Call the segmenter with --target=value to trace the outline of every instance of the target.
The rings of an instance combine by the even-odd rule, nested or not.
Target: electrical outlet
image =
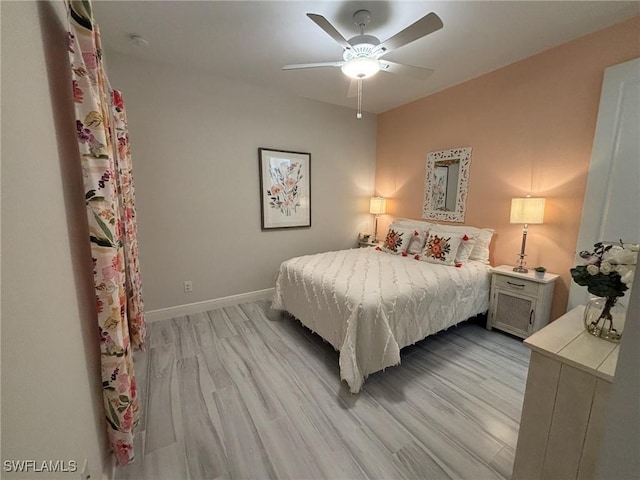
[[[184,292],[192,292],[193,288],[193,285],[192,281],[184,281]]]
[[[85,459],[84,462],[83,467],[80,473],[80,476],[81,480],[89,480],[91,477],[89,470],[89,468],[88,459]]]

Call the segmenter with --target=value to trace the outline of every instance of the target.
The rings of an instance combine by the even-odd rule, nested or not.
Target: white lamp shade
[[[371,197],[370,202],[370,213],[378,215],[386,213],[386,198],[382,197]]]
[[[510,223],[527,224],[542,224],[544,218],[545,198],[535,197],[526,197],[524,198],[513,198],[511,205]]]
[[[344,74],[355,79],[362,79],[370,77],[376,74],[381,69],[380,63],[377,59],[364,57],[356,57],[346,62],[341,68]]]

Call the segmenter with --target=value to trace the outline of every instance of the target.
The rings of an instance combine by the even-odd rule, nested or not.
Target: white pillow
[[[413,229],[419,231],[425,231],[434,226],[436,226],[432,223],[420,220],[416,220],[403,218],[398,218],[393,221],[393,223],[400,228],[408,228]]]
[[[467,234],[463,233],[448,232],[434,227],[429,230],[423,250],[420,259],[431,263],[443,265],[454,265],[457,252],[463,237]]]
[[[455,258],[455,264],[463,264],[468,261],[475,244],[477,235],[476,233],[468,233],[463,236]]]
[[[414,230],[413,235],[407,249],[407,253],[413,255],[421,253],[425,243],[426,237],[428,233],[428,230]]]
[[[414,235],[414,230],[410,229],[401,228],[391,225],[386,236],[382,246],[382,250],[394,254],[400,254],[406,251],[411,240]]]
[[[494,231],[493,229],[484,228],[479,230],[478,235],[468,260],[473,260],[483,262],[481,263],[489,264],[489,248],[492,238]]]

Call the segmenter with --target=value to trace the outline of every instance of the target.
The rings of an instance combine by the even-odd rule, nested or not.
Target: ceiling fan
[[[371,20],[371,13],[367,10],[359,10],[353,14],[354,23],[359,27],[361,33],[347,41],[326,18],[318,14],[309,13],[306,15],[322,29],[344,49],[342,61],[285,65],[282,70],[291,70],[324,67],[340,67],[343,73],[352,79],[349,90],[350,97],[357,87],[358,105],[357,118],[361,118],[362,96],[362,80],[370,77],[381,71],[409,75],[419,79],[424,79],[434,71],[430,69],[402,64],[380,59],[388,53],[443,28],[442,20],[434,12],[430,13],[383,42],[374,36],[365,34],[364,30]]]

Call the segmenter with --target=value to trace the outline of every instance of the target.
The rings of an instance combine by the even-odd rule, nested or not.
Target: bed
[[[358,393],[368,375],[400,363],[400,349],[426,337],[488,310],[490,280],[487,243],[487,256],[483,261],[467,260],[464,264],[446,265],[417,261],[414,254],[392,254],[378,248],[365,248],[335,251],[293,258],[282,263],[279,269],[271,308],[286,311],[331,344],[340,354],[339,358],[341,378],[347,382],[352,393]]]

